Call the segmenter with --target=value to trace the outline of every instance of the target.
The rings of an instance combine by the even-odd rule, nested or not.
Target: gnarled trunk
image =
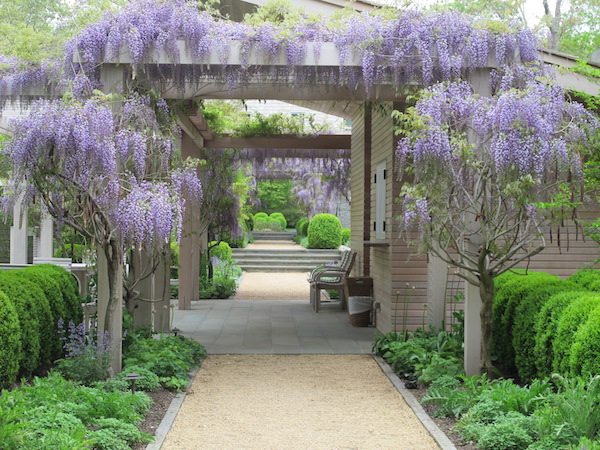
[[[480,276],[479,290],[482,303],[480,312],[481,322],[481,373],[491,373],[492,368],[491,353],[492,325],[492,311],[494,296],[494,279],[487,271],[481,273]]]

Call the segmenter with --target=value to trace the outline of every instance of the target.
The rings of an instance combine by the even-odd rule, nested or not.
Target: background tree
[[[545,234],[565,207],[574,207],[581,194],[582,165],[576,144],[586,140],[586,128],[595,122],[580,104],[567,102],[561,89],[537,83],[522,89],[506,89],[489,98],[475,96],[469,85],[463,82],[436,85],[426,91],[416,105],[403,114],[395,113],[400,122],[399,133],[404,136],[399,142],[397,152],[403,186],[401,193],[403,225],[407,238],[423,252],[431,252],[458,269],[458,275],[479,289],[482,302],[481,315],[481,369],[485,372],[492,368],[490,351],[492,306],[494,298],[494,278],[543,250],[545,246]]]

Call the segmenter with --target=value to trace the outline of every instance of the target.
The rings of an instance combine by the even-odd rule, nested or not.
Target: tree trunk
[[[110,342],[114,349],[113,359],[111,367],[111,377],[120,372],[122,367],[122,314],[123,292],[123,251],[119,243],[113,240],[108,243],[106,247],[98,250],[98,332],[109,332]]]
[[[480,277],[479,290],[482,303],[480,314],[481,320],[481,373],[490,374],[492,369],[491,352],[492,324],[492,311],[494,296],[494,278],[487,272],[482,270]]]

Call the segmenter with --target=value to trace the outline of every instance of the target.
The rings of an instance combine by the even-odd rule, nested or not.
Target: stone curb
[[[458,450],[455,446],[423,409],[421,405],[410,391],[405,388],[401,380],[383,358],[373,355],[374,360],[378,363],[381,369],[404,399],[408,405],[442,450]]]
[[[167,411],[155,432],[154,441],[150,443],[146,446],[146,450],[160,450],[168,433],[172,426],[182,404],[187,394],[187,391],[191,385],[196,375],[200,369],[201,365],[199,367],[193,370],[190,374],[190,381],[186,390],[176,395],[173,399]]]

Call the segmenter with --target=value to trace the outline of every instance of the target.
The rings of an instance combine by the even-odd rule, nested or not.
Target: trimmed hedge
[[[535,338],[535,345],[534,349],[536,370],[539,378],[549,377],[553,372],[553,344],[558,326],[560,320],[565,309],[574,301],[580,298],[582,294],[581,290],[574,292],[563,292],[550,297],[542,307],[536,317],[536,322],[533,330]]]
[[[568,281],[554,280],[544,284],[526,294],[516,308],[515,313],[512,344],[515,351],[515,363],[519,376],[522,381],[528,382],[538,377],[538,373],[536,363],[536,354],[535,350],[536,336],[533,331],[534,330],[538,315],[544,304],[553,296],[560,293],[568,291],[576,291],[581,288],[574,283]]]
[[[282,229],[285,230],[287,227],[287,221],[285,217],[282,213],[277,212],[273,212],[275,213],[270,214],[269,219],[272,221],[276,221],[280,223]]]
[[[262,220],[267,221],[269,216],[267,213],[263,212],[258,212],[252,216],[252,222],[255,224],[257,221]]]
[[[600,306],[600,294],[594,293],[583,293],[581,296],[566,307],[558,323],[558,325],[553,343],[553,370],[561,374],[568,374],[571,369],[570,361],[571,353],[571,348],[574,342],[575,336],[580,327],[586,322],[592,311]]]
[[[21,329],[21,343],[22,351],[18,361],[19,367],[19,375],[29,377],[39,367],[40,345],[40,331],[39,318],[34,310],[30,305],[28,290],[20,283],[15,283],[14,278],[10,277],[7,271],[0,271],[0,291],[4,292],[11,301],[15,308]]]
[[[492,355],[496,357],[499,365],[503,370],[512,373],[516,371],[515,356],[515,350],[513,346],[513,334],[516,308],[528,294],[546,284],[559,282],[558,277],[542,272],[528,272],[527,275],[516,273],[506,273],[496,278],[496,289],[492,313],[492,340],[491,347]]]
[[[573,343],[570,350],[570,356],[569,360],[570,374],[574,376],[580,375],[584,377],[596,376],[600,374],[600,358],[597,356],[600,355],[600,307],[597,307],[590,312],[586,322],[579,327],[573,339]]]
[[[315,249],[336,249],[342,244],[341,225],[340,220],[335,216],[331,214],[318,214],[312,219],[308,228],[308,248]]]
[[[574,274],[567,279],[587,289],[591,290],[598,290],[599,285],[600,281],[600,271],[593,269],[584,269]],[[595,289],[591,286],[596,285]]]
[[[64,318],[66,323],[70,321],[76,324],[82,323],[83,318],[83,311],[80,298],[78,294],[78,285],[74,276],[61,267],[49,264],[35,265],[38,270],[43,271],[52,277],[59,285],[66,307],[68,317]]]
[[[18,315],[14,305],[4,293],[0,291],[0,389],[6,389],[11,388],[17,379],[22,350],[21,335],[21,328]]]
[[[25,301],[35,316],[38,328],[40,343],[39,359],[36,367],[44,366],[53,361],[52,357],[56,347],[56,341],[58,341],[58,336],[56,332],[56,327],[53,322],[53,315],[46,296],[38,284],[22,272],[18,271],[8,271],[5,275],[11,282],[22,287],[25,291],[27,296]]]

